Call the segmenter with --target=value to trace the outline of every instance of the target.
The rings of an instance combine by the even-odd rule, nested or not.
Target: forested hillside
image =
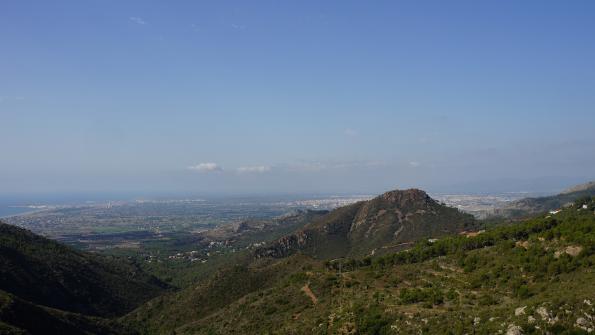
[[[176,294],[155,299],[128,315],[124,320],[144,333],[163,334],[173,331],[179,334],[405,334],[430,333],[458,334],[465,333],[488,334],[501,333],[514,334],[551,332],[573,334],[588,333],[594,329],[595,304],[595,201],[587,198],[555,215],[542,216],[511,225],[496,227],[480,234],[451,236],[432,241],[422,240],[409,250],[379,256],[347,258],[323,261],[299,253],[280,259],[262,257],[249,266],[223,271],[209,282],[192,286]]]
[[[472,216],[438,203],[423,191],[416,189],[396,190],[385,193],[371,200],[357,203],[337,209],[307,225],[293,234],[283,237],[273,244],[257,251],[259,257],[284,257],[299,251],[314,257],[329,259],[348,256],[362,256],[406,249],[419,239],[435,237],[475,229],[479,226]]]
[[[0,333],[65,334],[105,334],[128,333],[132,331],[117,323],[103,318],[122,315],[147,300],[161,293],[166,287],[163,283],[143,272],[133,263],[118,259],[78,251],[20,228],[0,223]]]

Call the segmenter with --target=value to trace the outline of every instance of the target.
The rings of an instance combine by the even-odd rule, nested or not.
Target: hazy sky
[[[546,183],[595,178],[595,1],[237,1],[14,1],[0,2],[0,193],[95,191],[164,191],[245,193],[282,192],[377,192],[398,187],[418,186],[437,191],[484,184],[514,188],[515,180],[538,180]]]

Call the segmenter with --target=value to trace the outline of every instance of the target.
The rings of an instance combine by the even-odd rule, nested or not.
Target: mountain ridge
[[[146,274],[134,264],[77,250],[57,242],[35,234],[25,229],[0,222],[0,289],[17,297],[35,304],[75,313],[105,317],[110,317],[124,314],[139,304],[155,296],[167,287],[152,276]]]
[[[559,209],[572,203],[580,198],[595,196],[595,180],[589,182],[573,186],[555,195],[540,197],[532,197],[516,200],[487,213],[487,217],[492,216],[516,219],[517,218],[527,217]]]
[[[403,249],[409,244],[421,238],[435,237],[449,233],[457,233],[461,231],[476,228],[476,223],[472,216],[440,204],[423,191],[418,189],[388,191],[370,200],[362,201],[336,209],[306,225],[301,229],[277,240],[273,245],[257,249],[255,253],[256,258],[269,257],[279,258],[287,256],[295,252],[300,251],[315,257],[326,258],[373,254],[379,251],[385,252]]]
[[[166,334],[173,331],[177,334],[414,334],[420,333],[461,334],[519,334],[526,333],[585,334],[594,327],[592,321],[595,314],[593,287],[595,203],[595,197],[584,203],[580,202],[552,216],[543,215],[529,220],[488,228],[485,232],[469,235],[457,234],[430,241],[423,239],[405,251],[361,257],[357,256],[323,261],[297,251],[280,258],[264,257],[253,260],[250,264],[223,271],[206,282],[198,283],[172,295],[157,298],[127,315],[124,319],[146,334]],[[363,204],[330,212],[336,219],[351,213],[355,217]],[[324,227],[328,217],[312,224]],[[369,203],[370,208],[384,200],[380,196],[378,201]],[[211,301],[218,304],[216,308],[209,308]]]

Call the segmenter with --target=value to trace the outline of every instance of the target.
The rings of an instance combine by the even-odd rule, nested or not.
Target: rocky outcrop
[[[255,250],[255,258],[269,257],[278,258],[286,257],[290,255],[297,250],[301,249],[306,243],[308,236],[306,232],[302,231],[299,231],[293,234],[283,237],[276,241],[272,246],[259,248]]]
[[[387,192],[381,195],[379,198],[387,202],[395,205],[401,208],[408,208],[414,206],[425,205],[430,204],[435,202],[427,193],[421,190],[417,189],[410,189],[406,190],[396,190]]]
[[[506,332],[506,335],[522,335],[523,333],[522,328],[519,326],[512,324],[510,324]]]

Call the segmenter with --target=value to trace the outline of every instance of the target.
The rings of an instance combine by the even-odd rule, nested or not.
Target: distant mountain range
[[[585,197],[590,197],[595,196],[595,181],[590,182],[574,186],[556,195],[532,198],[526,198],[511,202],[501,207],[494,210],[488,214],[492,216],[499,216],[509,218],[517,218],[528,217],[554,210],[559,209],[569,204],[571,204],[578,199]]]

